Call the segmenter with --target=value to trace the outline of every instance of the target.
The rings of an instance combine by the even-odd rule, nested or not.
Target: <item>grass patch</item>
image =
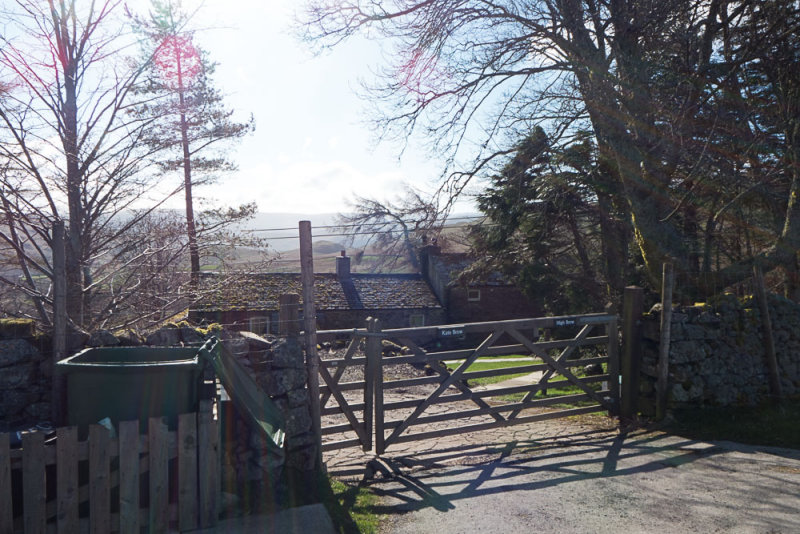
[[[533,400],[542,399],[585,393],[582,389],[568,381],[559,379],[559,380],[548,382],[548,386],[545,394],[539,390]],[[558,403],[550,405],[550,409],[566,409],[593,405],[598,403],[592,399],[588,399],[569,403]],[[522,393],[499,396],[498,398],[506,402],[518,402],[522,400],[525,394]],[[595,391],[599,391],[601,387],[600,382],[585,384],[591,389]],[[581,377],[576,372],[576,376]]]
[[[794,397],[775,404],[768,404],[752,407],[713,407],[698,409],[682,409],[673,411],[673,421],[665,425],[665,430],[686,437],[703,441],[724,440],[754,445],[783,447],[800,449],[800,397]]]
[[[518,367],[520,363],[510,362],[477,361],[468,367],[467,372],[474,372],[498,369],[502,369]],[[473,378],[468,380],[469,387],[481,386],[500,382],[517,377],[524,376],[529,373],[513,373],[489,377]]]
[[[531,363],[542,363],[540,359],[535,358],[530,355],[515,354],[511,355],[489,356],[480,357],[472,364],[475,365],[485,363],[505,363],[511,365],[519,365],[519,363],[513,362],[500,362],[497,360],[519,360],[528,361]],[[448,363],[448,366],[452,367],[456,367],[465,361],[463,358],[459,360],[448,360],[451,362],[458,362],[456,363]]]
[[[474,372],[498,369],[509,369],[509,374],[505,374],[491,377],[471,378],[467,380],[468,387],[485,386],[528,375],[530,372],[514,373],[513,369],[522,365],[540,364],[545,362],[538,360],[531,360],[529,355],[513,355],[511,356],[502,356],[501,359],[524,359],[524,361],[492,361],[496,359],[491,357],[480,358],[468,368],[466,372]],[[556,397],[583,393],[582,389],[568,381],[563,377],[557,376],[555,381],[549,381],[545,396],[540,391],[536,395],[536,399]],[[554,409],[560,409],[587,406],[596,404],[595,400],[585,400],[567,404],[555,404],[550,407]],[[524,392],[498,396],[493,398],[509,403],[521,401],[525,395]],[[569,368],[576,378],[585,378],[586,374],[581,366],[570,366]],[[601,388],[601,382],[586,383],[590,389],[598,392]],[[447,366],[452,371],[459,364],[451,364]]]
[[[330,486],[333,493],[326,498],[325,505],[332,519],[337,532],[344,534],[374,534],[378,533],[379,516],[371,511],[378,502],[377,496],[362,486],[348,484],[330,477]]]

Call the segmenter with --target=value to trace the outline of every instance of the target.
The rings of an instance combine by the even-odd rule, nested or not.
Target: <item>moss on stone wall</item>
[[[35,321],[31,319],[13,318],[4,318],[0,320],[0,339],[27,338],[31,338],[35,336],[36,332]]]

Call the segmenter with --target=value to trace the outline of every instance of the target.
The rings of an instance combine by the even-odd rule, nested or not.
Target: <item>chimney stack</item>
[[[342,249],[340,257],[336,257],[336,274],[339,279],[350,279],[350,257],[346,256],[346,251]]]
[[[430,260],[431,256],[437,256],[441,253],[441,249],[438,245],[436,239],[434,238],[431,244],[427,244],[421,247],[418,253],[419,255],[420,270],[423,278],[430,282],[432,278],[431,273],[432,266]]]

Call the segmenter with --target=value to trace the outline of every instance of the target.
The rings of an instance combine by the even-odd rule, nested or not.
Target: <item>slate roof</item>
[[[419,274],[353,274],[348,278],[339,279],[335,273],[316,273],[314,277],[316,308],[321,311],[327,310],[384,309],[440,309],[441,305],[428,285]],[[293,273],[256,273],[233,275],[223,283],[219,275],[207,273],[201,277],[201,288],[205,287],[209,292],[191,309],[199,311],[230,311],[234,310],[277,311],[279,296],[284,293],[296,293],[302,297],[301,275]]]

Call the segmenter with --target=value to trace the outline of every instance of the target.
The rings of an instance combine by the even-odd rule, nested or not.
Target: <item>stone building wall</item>
[[[672,309],[668,401],[670,405],[690,404],[695,405],[751,405],[763,401],[769,394],[767,367],[759,308],[753,298],[748,298],[741,301],[731,295],[725,295],[707,304]],[[800,306],[777,295],[769,295],[768,300],[779,373],[784,395],[800,394]],[[643,351],[641,373],[641,409],[645,414],[654,412],[655,385],[660,333],[660,307],[658,304],[643,320]]]
[[[340,310],[317,310],[317,330],[326,330],[364,328],[368,317],[380,318],[384,328],[406,328],[412,326],[412,317],[416,321],[422,320],[424,326],[444,324],[448,321],[444,308],[427,308]],[[256,325],[268,328],[270,334],[278,333],[278,310],[266,311],[227,310],[225,311],[192,311],[190,316],[192,321],[221,324],[232,330],[252,330]]]
[[[528,298],[516,286],[504,285],[473,285],[471,286],[452,286],[447,289],[447,321],[453,323],[459,323],[506,320],[520,318],[538,317],[542,315],[542,308],[541,303]],[[470,292],[478,292],[472,294],[474,298],[470,299]]]

